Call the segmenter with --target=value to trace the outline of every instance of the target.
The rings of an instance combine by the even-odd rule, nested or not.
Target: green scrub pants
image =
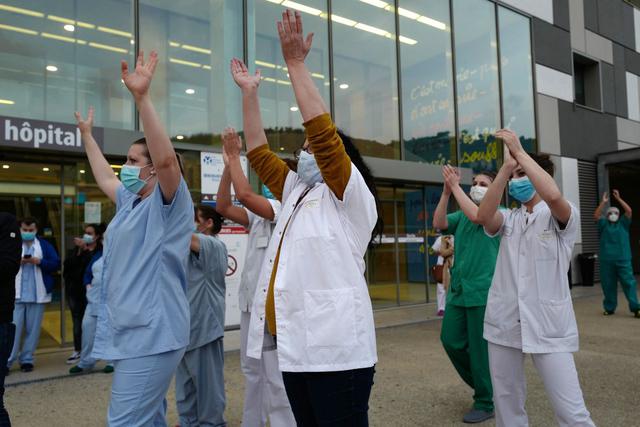
[[[628,301],[630,311],[634,313],[640,309],[640,305],[638,301],[636,289],[637,284],[633,273],[631,261],[609,261],[601,260],[600,267],[601,284],[604,296],[603,306],[605,311],[615,312],[617,305],[617,282],[620,281],[623,292]]]
[[[490,412],[494,411],[493,394],[489,366],[487,341],[483,337],[483,327],[485,310],[486,306],[468,307],[457,306],[452,304],[447,304],[441,330],[441,339],[443,346],[455,368],[461,377],[474,391],[474,409]]]

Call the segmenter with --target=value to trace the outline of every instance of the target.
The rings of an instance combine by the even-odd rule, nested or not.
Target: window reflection
[[[333,52],[334,70],[335,116],[338,126],[355,139],[356,144],[364,155],[396,159],[400,157],[398,107],[396,44],[395,39],[395,16],[388,8],[394,2],[365,2],[358,0],[342,0],[332,2],[333,24]],[[406,43],[416,42],[412,37],[406,36],[402,39]]]
[[[536,138],[534,108],[530,30],[528,18],[502,7],[498,7],[499,11],[498,21],[499,25],[502,97],[503,101],[504,127],[514,130],[520,137],[524,149],[531,152],[536,150]]]
[[[454,118],[451,41],[449,11],[449,0],[439,0],[427,2],[419,0],[400,0],[399,5],[400,33],[416,41],[414,44],[401,43],[403,130],[406,160],[423,161],[434,164],[444,164],[455,156],[455,129]]]
[[[78,2],[73,0],[46,1],[42,0],[4,0],[0,6],[0,69],[0,85],[4,101],[0,107],[0,115],[73,123],[73,110],[86,110],[90,104],[96,107],[95,126],[129,129],[133,128],[133,104],[130,96],[120,80],[118,68],[120,59],[133,59],[132,0],[95,0]]]
[[[161,59],[151,88],[154,104],[169,133],[175,141],[205,144],[220,143],[219,136],[225,126],[231,125],[241,130],[240,93],[229,72],[229,62],[233,56],[242,57],[243,49],[242,3],[235,0],[185,0],[178,2],[167,0],[141,0],[140,5],[140,21],[141,45],[146,51],[156,49]]]
[[[458,160],[460,166],[472,168],[477,171],[484,169],[496,169],[498,153],[497,144],[493,136],[500,123],[496,30],[495,25],[495,7],[493,3],[485,0],[453,0],[456,65],[457,96],[459,133],[458,138]]]

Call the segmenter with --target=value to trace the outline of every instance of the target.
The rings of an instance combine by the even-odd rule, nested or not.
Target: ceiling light
[[[66,24],[63,26],[64,30],[65,30],[69,32],[74,32],[75,30],[75,26],[71,24]]]
[[[379,0],[360,0],[361,2],[366,3],[379,8],[385,8],[390,5],[389,4],[389,3]]]
[[[85,170],[82,169],[80,170],[79,171],[80,174],[85,174]]]
[[[446,30],[446,26],[447,25],[442,22],[433,19],[425,16],[421,16],[417,19],[419,23],[420,22],[438,29],[445,30]]]
[[[361,23],[355,24],[355,28],[357,28],[374,34],[383,36],[387,36],[391,34],[387,31],[376,27]]]
[[[58,71],[58,67],[54,65],[47,65],[46,68],[47,71],[54,72]]]
[[[295,112],[296,112],[300,109],[296,106],[292,106],[291,108],[290,106],[290,111]]]
[[[131,39],[130,42],[131,45],[134,45],[135,44],[135,40]]]
[[[310,7],[302,4],[287,0],[285,0],[282,4],[282,6],[288,7],[294,9],[316,16],[320,15],[322,12],[321,10]]]
[[[399,37],[399,41],[406,44],[413,45],[417,44],[418,43],[416,40],[400,35]]]
[[[343,83],[339,85],[339,88],[344,90],[349,88],[349,85],[345,83]]]
[[[1,168],[5,169],[9,169],[11,167],[7,164],[5,164],[1,166],[3,167]]]
[[[419,14],[409,10],[402,8],[398,8],[398,13],[399,15],[410,19],[417,20],[420,16]]]
[[[182,135],[178,135],[177,134],[176,139],[181,140],[185,139],[184,138],[184,136]]]
[[[20,27],[10,26],[11,25],[0,24],[0,29],[1,29],[18,32],[20,33],[32,35],[38,35],[38,32]]]
[[[31,16],[43,18],[44,14],[40,12],[28,9],[11,6],[2,4],[0,4],[0,10]]]
[[[254,62],[255,64],[263,67],[272,68],[276,68],[276,65],[271,63],[259,60],[255,60]]]
[[[120,174],[117,172],[115,172],[115,175],[117,176]]]
[[[356,25],[358,21],[356,21],[346,18],[333,14],[332,15],[332,21],[345,25],[352,27]]]
[[[108,27],[98,26],[98,31],[104,32],[129,38],[129,39],[133,38],[131,33],[115,29],[110,28]]]
[[[14,105],[16,101],[4,99],[0,99],[0,104],[9,105]]]
[[[43,167],[42,170],[42,171],[47,172],[51,170],[47,167]]]
[[[174,63],[184,65],[190,66],[195,68],[199,68],[203,65],[202,64],[194,62],[173,58],[170,57],[169,60],[170,63]]]
[[[284,147],[280,147],[280,151],[284,151],[286,149]]]
[[[189,88],[185,90],[185,93],[191,95],[195,94],[195,90],[191,88]]]
[[[110,51],[127,54],[128,50],[121,48],[116,47],[109,45],[102,44],[98,43],[90,42],[88,45],[92,47]]]
[[[181,47],[186,50],[188,50],[200,53],[207,54],[211,54],[211,50],[209,49],[199,47],[186,44],[183,44]]]

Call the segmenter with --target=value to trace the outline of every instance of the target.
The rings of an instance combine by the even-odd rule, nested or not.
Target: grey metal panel
[[[585,32],[586,47],[586,51],[589,55],[611,64],[613,63],[613,55],[612,42],[608,39],[591,31],[587,30]]]
[[[580,199],[581,217],[582,253],[590,252],[595,253],[599,253],[599,237],[596,224],[593,220],[593,214],[598,204],[599,199],[597,181],[597,172],[596,163],[582,161],[578,161],[578,179]],[[596,259],[595,280],[599,280],[599,269]]]
[[[614,64],[615,93],[616,111],[616,115],[624,117],[628,117],[628,111],[627,96],[626,83],[625,48],[615,43],[613,44]]]
[[[442,167],[438,165],[414,162],[376,158],[364,156],[365,161],[370,168],[375,178],[380,179],[398,180],[412,182],[443,183],[442,171]],[[472,173],[471,169],[465,168],[461,168],[461,174],[462,182],[466,184],[471,184],[472,180]]]
[[[637,75],[640,75],[640,53],[630,49],[624,48],[625,60],[625,66],[626,70]]]
[[[560,131],[558,107],[558,99],[544,95],[537,94],[538,106],[539,151],[555,155],[560,155],[561,150],[560,145]]]
[[[634,144],[640,144],[640,122],[633,121],[618,117],[617,120],[617,124],[618,140]]]
[[[584,4],[583,0],[569,0],[570,16],[570,21],[571,43],[572,48],[582,52],[586,52],[585,29]]]
[[[132,142],[144,136],[143,132],[128,130],[105,128],[104,133],[104,153],[107,155],[111,155],[126,156],[129,148]]]
[[[569,0],[553,0],[553,20],[555,25],[568,31],[570,30],[569,7]]]
[[[535,62],[572,75],[572,62],[570,33],[567,31],[536,18],[532,18],[533,26],[533,33],[535,48]]]
[[[617,129],[615,116],[576,106],[571,103],[559,100],[558,105],[559,112],[561,151],[561,156],[593,161],[601,153],[617,150]]]
[[[598,13],[597,0],[584,0],[584,16],[585,28],[586,28],[597,33],[598,31]]]
[[[604,113],[605,112],[613,114],[616,114],[615,84],[614,73],[614,68],[612,65],[602,62],[601,65],[601,78],[603,102],[602,105]]]
[[[634,32],[633,7],[620,0],[598,0],[597,4],[598,20],[598,29],[597,33],[601,35],[633,49],[635,44]]]

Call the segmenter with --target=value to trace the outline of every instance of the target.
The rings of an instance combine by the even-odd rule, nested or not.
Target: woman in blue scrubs
[[[189,308],[185,293],[186,281],[186,264],[193,227],[193,204],[176,154],[150,99],[149,88],[158,60],[156,52],[152,51],[147,63],[141,50],[134,71],[130,73],[126,62],[122,60],[122,79],[134,98],[143,124],[145,137],[132,143],[118,179],[91,135],[93,108],[85,121],[77,111],[76,116],[93,174],[100,188],[116,205],[116,213],[108,228],[103,254],[103,273],[93,358],[114,361],[115,371],[108,414],[108,426],[166,426],[166,394],[172,377],[189,343]]]

